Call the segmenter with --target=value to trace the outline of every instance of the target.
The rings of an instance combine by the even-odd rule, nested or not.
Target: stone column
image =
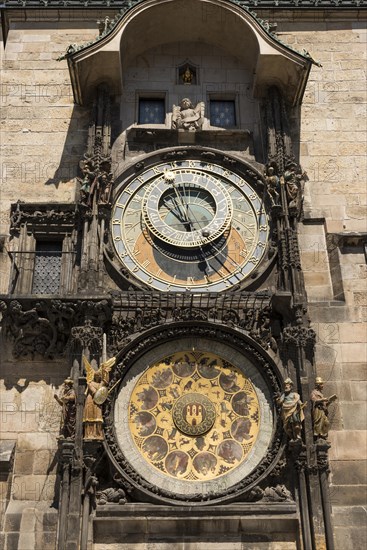
[[[58,550],[62,550],[65,548],[67,528],[67,520],[69,508],[69,497],[70,481],[71,465],[73,457],[74,447],[74,442],[66,439],[67,440],[59,440],[59,454],[61,465],[61,486],[59,502],[59,516],[58,523],[57,546]]]
[[[303,408],[305,417],[303,435],[304,446],[295,460],[296,467],[298,472],[300,491],[300,512],[301,512],[304,547],[314,550],[325,547],[326,528],[324,524],[323,501],[318,478],[313,474],[316,463],[315,449],[313,439],[313,431],[311,411],[311,406]],[[304,310],[303,306],[299,304],[295,311],[296,325],[285,328],[283,333],[288,349],[293,351],[298,390],[302,401],[306,402],[309,398],[309,388],[312,375],[310,362],[306,360],[306,349],[314,345],[316,335],[313,330],[306,326],[303,318]]]

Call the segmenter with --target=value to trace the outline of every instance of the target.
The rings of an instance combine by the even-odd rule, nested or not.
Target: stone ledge
[[[254,503],[242,503],[217,506],[207,506],[203,505],[193,506],[172,506],[141,504],[131,504],[121,505],[109,504],[97,507],[96,514],[96,518],[111,517],[159,517],[173,517],[178,518],[183,517],[187,517],[189,510],[193,517],[216,516],[214,515],[227,516],[236,516],[240,517],[247,516],[256,516],[294,514],[296,513],[296,505],[293,501],[283,503],[268,503],[264,504]]]
[[[96,516],[93,522],[94,543],[137,543],[149,540],[163,542],[177,540],[177,536],[182,540],[199,542],[220,541],[227,544],[240,540],[251,540],[254,536],[258,542],[260,537],[262,541],[297,541],[299,536],[299,522],[295,503],[257,505],[253,503],[247,504],[215,506],[210,508],[205,506],[191,507],[180,507],[137,505],[109,505],[97,507]]]

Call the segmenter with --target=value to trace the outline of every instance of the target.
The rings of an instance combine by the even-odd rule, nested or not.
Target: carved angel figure
[[[102,363],[98,370],[95,371],[85,356],[83,356],[83,362],[86,370],[87,384],[86,397],[83,414],[84,435],[84,439],[94,439],[101,440],[104,438],[102,428],[103,420],[101,407],[98,403],[98,391],[107,387],[109,380],[109,374],[117,359],[114,357]]]
[[[191,131],[195,131],[201,129],[204,121],[204,114],[205,106],[204,102],[200,102],[194,107],[190,99],[186,98],[181,100],[180,106],[173,105],[172,124],[172,129],[182,129]]]

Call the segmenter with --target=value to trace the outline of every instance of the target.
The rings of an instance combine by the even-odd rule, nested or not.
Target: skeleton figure
[[[273,207],[275,204],[279,204],[279,178],[276,174],[273,166],[269,166],[265,177],[267,186],[267,190],[271,200]]]

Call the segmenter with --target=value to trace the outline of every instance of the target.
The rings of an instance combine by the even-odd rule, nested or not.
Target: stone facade
[[[310,10],[261,10],[257,13],[264,19],[277,22],[278,38],[298,51],[307,50],[323,67],[313,66],[300,110],[299,145],[300,164],[307,174],[302,223],[298,225],[301,260],[308,300],[308,314],[316,334],[315,374],[325,379],[325,395],[337,394],[339,400],[330,407],[330,497],[336,550],[350,550],[365,547],[366,463],[366,361],[367,357],[366,326],[366,145],[366,32],[363,9],[340,10],[335,8],[321,12]],[[98,35],[96,21],[115,10],[65,10],[8,10],[4,16],[8,27],[2,52],[2,132],[0,229],[1,237],[0,292],[9,299],[9,282],[14,275],[13,254],[22,249],[22,242],[10,232],[11,205],[19,200],[29,203],[72,204],[79,198],[79,163],[86,149],[91,108],[74,104],[67,60],[57,61],[71,43],[87,43]],[[2,440],[16,446],[13,459],[1,474],[0,543],[6,549],[56,548],[57,511],[54,505],[59,495],[56,452],[61,410],[53,396],[70,372],[70,359],[66,357],[13,357],[13,341],[3,334],[1,369]],[[235,57],[214,44],[181,42],[156,46],[138,56],[124,74],[124,95],[116,98],[111,109],[124,130],[116,140],[112,151],[115,172],[128,159],[131,164],[140,151],[127,150],[126,129],[137,121],[137,99],[142,91],[158,91],[167,99],[167,113],[184,95],[185,85],[175,83],[177,66],[187,60],[194,65],[205,67],[200,76],[200,83],[189,91],[193,102],[219,97],[236,98],[238,129],[251,131],[252,141],[241,153],[244,159],[262,158],[259,146],[261,101],[252,97],[250,86],[251,76]],[[299,544],[290,518],[273,539],[238,539],[232,541],[184,542],[183,531],[176,532],[175,548],[233,548],[252,550],[289,550]],[[124,548],[168,549],[168,543],[158,541],[154,523],[150,543],[125,543]],[[95,550],[122,548],[120,544],[104,544],[104,523],[97,520]],[[202,536],[210,535],[211,517],[208,513],[199,526],[187,527]],[[169,518],[168,537],[177,529],[176,518]],[[223,525],[235,532],[236,516]],[[287,528],[295,534],[292,539],[281,538]],[[136,527],[131,519],[130,532],[134,535]],[[116,283],[109,282],[109,289],[117,289]]]

